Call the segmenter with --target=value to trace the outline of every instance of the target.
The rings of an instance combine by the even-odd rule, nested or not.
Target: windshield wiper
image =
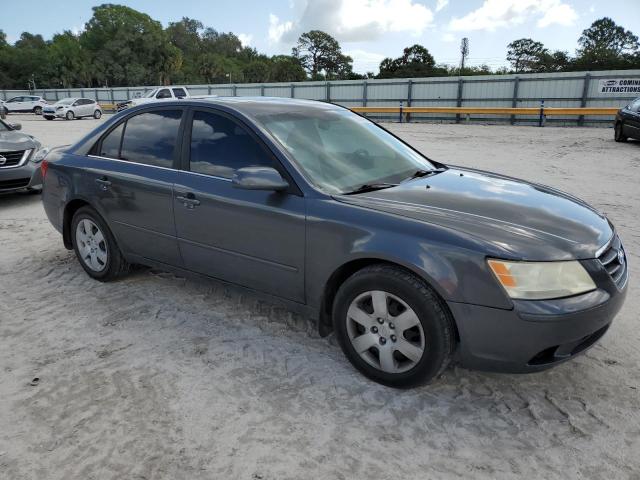
[[[343,193],[346,195],[349,195],[368,192],[397,186],[399,184],[382,182],[376,183],[368,183],[361,185],[355,189],[351,191]]]
[[[435,168],[437,169],[427,170],[418,170],[413,174],[409,177],[402,181],[406,181],[417,178],[424,177],[437,174],[446,171],[446,169],[444,168]]]

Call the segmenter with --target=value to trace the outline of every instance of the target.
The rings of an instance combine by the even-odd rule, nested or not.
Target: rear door
[[[170,265],[181,266],[177,243],[173,215],[173,184],[177,179],[176,163],[179,155],[183,113],[183,108],[153,108],[129,117],[112,128],[95,146],[92,157],[94,161],[90,173],[89,183],[93,186],[92,198],[96,199],[96,205],[107,220],[123,250],[127,253]]]
[[[243,190],[232,187],[231,178],[237,168],[249,166],[271,166],[286,174],[273,155],[251,130],[227,114],[207,109],[196,109],[189,116],[183,148],[183,166],[187,171],[179,172],[174,191],[174,208],[177,236],[185,266],[191,270],[298,302],[304,302],[305,202],[295,186],[285,192]]]

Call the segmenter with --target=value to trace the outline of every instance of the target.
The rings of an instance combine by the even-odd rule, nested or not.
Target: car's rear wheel
[[[348,278],[338,290],[333,307],[333,322],[337,337],[343,351],[351,363],[366,376],[382,384],[394,387],[405,388],[429,382],[446,368],[454,351],[454,329],[452,321],[441,300],[424,281],[402,268],[381,264],[364,268]]]
[[[95,119],[99,119],[101,118],[102,112],[101,111],[96,109],[93,115],[93,116]]]
[[[33,113],[36,115],[42,115],[42,107],[38,106],[36,106],[35,108],[34,106]]]
[[[628,138],[628,137],[624,135],[623,130],[623,122],[619,122],[615,124],[614,129],[614,140],[617,142],[626,142]]]
[[[65,118],[68,120],[73,120],[75,116],[74,115],[73,111],[70,110],[66,112]]]
[[[117,278],[128,271],[129,266],[119,249],[110,230],[104,221],[96,211],[89,207],[82,207],[74,214],[71,225],[71,234],[74,250],[81,265],[88,275],[95,279],[102,281],[107,281]]]

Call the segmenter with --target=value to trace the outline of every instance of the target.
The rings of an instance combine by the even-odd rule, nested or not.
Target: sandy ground
[[[313,321],[209,281],[187,279],[143,269],[116,283],[102,284],[89,279],[45,218],[38,195],[13,195],[0,198],[0,479],[324,479],[527,478],[640,479],[640,291],[633,273],[627,303],[604,339],[588,353],[545,373],[521,376],[480,373],[452,367],[433,385],[408,391],[392,390],[369,382],[354,371],[342,355],[333,337],[319,338]],[[389,127],[437,160],[489,169],[545,183],[577,194],[607,213],[620,230],[633,270],[640,258],[640,142],[614,144],[612,129],[410,124]],[[94,120],[52,122],[23,115],[23,129],[50,145],[70,143],[97,124]],[[37,387],[29,384],[35,376],[41,378]]]

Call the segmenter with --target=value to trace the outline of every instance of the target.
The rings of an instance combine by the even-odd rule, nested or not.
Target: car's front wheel
[[[429,382],[446,368],[454,351],[455,341],[453,322],[441,300],[424,281],[402,268],[381,264],[364,268],[348,278],[338,290],[333,307],[333,322],[337,337],[343,351],[352,364],[366,376],[382,384],[399,388],[405,388]]]
[[[614,140],[617,142],[626,142],[628,138],[628,137],[624,135],[623,131],[624,127],[622,122],[619,122],[615,124],[614,129]]]
[[[128,271],[129,266],[121,253],[113,235],[101,216],[93,209],[89,207],[82,207],[74,214],[71,224],[71,234],[74,250],[81,265],[88,275],[95,279],[102,281],[107,281],[117,278]]]
[[[73,111],[70,110],[66,112],[65,118],[68,120],[73,120],[75,116],[74,115]]]
[[[96,109],[94,112],[93,117],[96,119],[100,119],[102,115],[102,113],[101,111]]]

